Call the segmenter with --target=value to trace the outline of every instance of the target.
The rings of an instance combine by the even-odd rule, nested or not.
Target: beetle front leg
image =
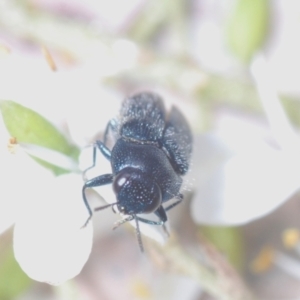
[[[157,225],[162,226],[167,220],[167,216],[164,208],[162,207],[164,206],[160,206],[154,213],[156,214],[160,221],[156,221],[145,219],[140,217],[136,217],[136,219],[144,223],[152,225]]]
[[[170,205],[163,209],[166,211],[167,211],[173,208],[183,201],[183,194],[179,193],[177,197],[176,195],[177,200],[178,201],[176,201]]]
[[[85,182],[85,183],[82,189],[82,195],[84,203],[88,211],[89,215],[89,216],[83,227],[84,227],[87,225],[91,218],[93,213],[92,212],[92,211],[86,197],[86,189],[89,188],[98,187],[104,185],[109,184],[113,182],[113,175],[111,174],[103,174],[105,175],[98,176]]]
[[[110,120],[106,127],[104,134],[103,141],[103,142],[106,147],[108,135],[110,130],[113,130],[111,131],[116,132],[117,128],[117,121],[115,119],[111,119],[113,120]]]
[[[93,145],[93,161],[92,165],[83,171],[83,176],[84,180],[86,177],[86,172],[95,167],[97,158],[97,149],[99,149],[102,154],[106,159],[110,160],[111,156],[111,152],[105,145],[105,144],[100,141],[96,141]]]

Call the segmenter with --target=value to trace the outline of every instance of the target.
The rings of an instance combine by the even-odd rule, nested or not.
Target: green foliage
[[[236,56],[243,61],[248,62],[259,48],[260,48],[265,40],[268,29],[269,17],[269,0],[237,0],[236,5],[229,19],[227,31],[227,38],[229,47]]]
[[[47,120],[36,112],[13,101],[5,100],[0,100],[0,108],[3,118],[3,119],[8,131],[12,137],[16,138],[18,143],[24,143],[36,145],[54,150],[72,158],[77,160],[79,154],[79,150],[76,146],[69,143],[65,136]],[[39,159],[36,159],[39,163],[55,172],[55,174],[59,174],[67,172],[67,171]]]
[[[28,288],[32,281],[21,269],[15,259],[11,248],[4,253],[2,253],[0,264],[1,265],[0,272],[0,300],[8,300],[13,299]]]
[[[203,235],[215,245],[217,249],[224,253],[224,254],[228,259],[230,263],[239,269],[242,267],[244,258],[243,255],[244,251],[243,246],[242,235],[238,227],[232,227],[210,226],[201,226],[201,231]]]

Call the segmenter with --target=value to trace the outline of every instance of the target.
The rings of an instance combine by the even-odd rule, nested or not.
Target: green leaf
[[[78,160],[79,150],[76,146],[69,143],[65,136],[53,125],[47,120],[36,112],[13,101],[5,100],[0,100],[0,108],[4,122],[10,135],[16,138],[18,143],[24,143],[36,145],[54,150],[72,158]],[[35,159],[41,164],[51,169],[57,174],[69,172],[39,159]]]
[[[227,37],[229,46],[235,55],[243,61],[248,62],[259,48],[261,47],[264,41],[268,30],[269,16],[269,0],[236,0],[236,5],[232,14],[229,19]]]
[[[6,251],[6,253],[2,253],[0,264],[0,299],[5,300],[15,299],[16,297],[24,291],[30,286],[32,282],[30,278],[22,271],[15,259],[11,248]]]
[[[216,246],[216,248],[225,254],[230,262],[237,268],[239,269],[242,267],[244,258],[243,255],[244,251],[243,246],[242,234],[241,236],[240,228],[236,227],[207,226],[201,226],[200,229],[201,233]]]
[[[70,170],[65,169],[57,166],[46,161],[38,158],[32,155],[30,155],[34,160],[44,167],[48,169],[52,170],[53,173],[57,176],[64,174],[66,174],[70,173]]]

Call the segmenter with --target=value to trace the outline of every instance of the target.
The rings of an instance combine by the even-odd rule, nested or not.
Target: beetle
[[[111,162],[112,174],[104,174],[86,181],[83,186],[82,191],[83,199],[89,213],[85,226],[89,222],[93,213],[86,196],[86,189],[111,184],[118,201],[114,203],[95,208],[94,211],[116,206],[119,212],[125,217],[115,224],[115,228],[126,222],[135,220],[137,237],[141,251],[143,251],[143,247],[139,227],[139,222],[155,225],[161,225],[166,230],[165,225],[167,218],[166,212],[184,200],[180,190],[182,183],[182,176],[186,174],[189,168],[192,149],[192,136],[190,128],[182,113],[173,105],[170,112],[166,112],[163,102],[159,95],[151,92],[141,92],[125,99],[122,104],[118,118],[110,120],[105,129],[103,141],[97,140],[93,145],[93,164],[85,170],[84,174],[96,165],[97,148],[104,157]],[[158,217],[158,221],[151,220],[143,218],[138,215],[153,213]],[[114,135],[115,144],[110,150],[107,145],[108,134]],[[175,202],[166,207],[162,205],[175,197]]]

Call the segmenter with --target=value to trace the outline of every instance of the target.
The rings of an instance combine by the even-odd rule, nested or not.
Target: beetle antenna
[[[136,223],[136,234],[138,242],[141,252],[144,252],[144,249],[142,241],[141,234],[139,226],[138,217],[137,219],[136,215],[130,215],[118,221],[114,224],[113,231],[121,225],[129,221],[132,221],[134,219]]]
[[[129,221],[131,221],[135,218],[134,215],[130,215],[125,218],[118,220],[120,221],[115,222],[113,229],[114,230],[120,226],[121,225]]]

